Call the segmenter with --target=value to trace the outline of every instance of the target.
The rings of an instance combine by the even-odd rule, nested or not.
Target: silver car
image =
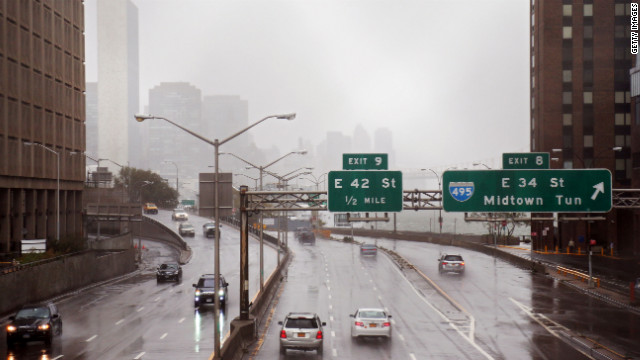
[[[388,340],[391,339],[391,316],[384,309],[376,308],[360,308],[355,313],[350,315],[353,319],[351,323],[351,333],[352,339],[357,339],[363,337],[383,337]]]
[[[180,209],[174,209],[172,215],[172,220],[177,221],[187,221],[188,219],[188,215],[184,210]]]
[[[300,312],[296,313],[289,313],[284,320],[277,323],[282,326],[280,334],[280,353],[285,355],[287,349],[307,351],[317,350],[317,354],[323,354],[323,336],[324,338],[323,327],[327,323],[321,322],[317,314],[313,313]]]
[[[453,272],[463,274],[465,270],[465,263],[461,255],[455,254],[456,255],[450,254],[443,254],[438,260],[438,267],[439,273],[448,272]]]

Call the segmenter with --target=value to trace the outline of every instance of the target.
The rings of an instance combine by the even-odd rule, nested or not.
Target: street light
[[[176,190],[179,194],[179,186],[178,184],[179,180],[179,176],[178,165],[173,161],[172,161],[166,160],[168,161],[164,161],[164,163],[172,163],[176,168]]]
[[[247,178],[251,179],[255,181],[255,185],[254,189],[258,190],[258,186],[257,183],[259,179],[257,178],[252,177],[244,174],[238,173],[237,173],[233,175],[236,176],[243,176]]]
[[[60,217],[59,219],[60,213],[59,202],[60,195],[59,197],[60,185],[60,161],[59,152],[52,149],[42,144],[34,142],[26,142],[26,141],[22,143],[27,146],[33,146],[33,145],[41,147],[48,151],[49,151],[55,154],[57,158],[57,173],[56,196],[56,241],[59,241],[60,237]]]
[[[215,222],[219,230],[219,198],[218,194],[219,174],[219,147],[229,141],[247,131],[253,127],[268,119],[273,118],[292,120],[297,116],[294,112],[289,114],[271,115],[266,117],[237,132],[221,141],[217,139],[210,140],[166,118],[158,116],[137,114],[135,117],[136,121],[141,122],[148,119],[159,119],[164,120],[188,133],[213,146],[215,151],[214,201]],[[248,320],[248,286],[244,284],[245,277],[248,277],[248,249],[243,249],[247,244],[241,243],[241,264],[241,284],[242,288],[241,297],[241,309],[240,316],[241,320]],[[219,326],[220,306],[219,296],[215,296],[214,343],[214,359],[220,359],[220,330]],[[215,294],[219,294],[220,286],[220,252],[219,231],[215,231]]]
[[[483,163],[479,162],[475,162],[471,164],[474,166],[478,166],[482,165],[483,166],[487,169],[491,169],[492,168]]]
[[[442,191],[441,180],[441,176],[436,173],[433,169],[429,168],[427,169],[420,169],[423,171],[429,170],[430,171],[435,175],[438,182],[438,190]],[[441,213],[441,206],[439,210],[439,232],[441,235],[442,231],[442,227],[443,223]]]

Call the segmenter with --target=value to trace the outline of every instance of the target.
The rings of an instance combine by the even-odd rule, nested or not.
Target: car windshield
[[[463,261],[462,257],[458,255],[448,255],[446,256],[445,256],[444,260],[449,261]]]
[[[215,279],[213,278],[206,278],[204,279],[200,279],[198,283],[198,287],[205,288],[214,288],[215,286]],[[220,281],[220,286],[223,287],[224,281],[224,280],[221,276]]]
[[[162,264],[160,267],[161,270],[174,270],[178,268],[178,266],[174,264]]]
[[[298,318],[289,318],[286,323],[284,327],[291,328],[309,329],[318,328],[316,319]]]
[[[50,314],[49,309],[46,307],[36,307],[32,308],[29,308],[21,309],[16,316],[17,321],[19,319],[40,318],[43,319],[49,318]]]
[[[358,315],[358,317],[363,318],[386,318],[386,314],[382,311],[374,310],[366,310],[364,311],[360,311]]]
[[[182,223],[181,228],[186,229],[193,229],[193,226],[190,224],[183,224]]]

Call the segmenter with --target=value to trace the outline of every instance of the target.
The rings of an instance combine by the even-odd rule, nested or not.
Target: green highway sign
[[[402,211],[403,194],[402,183],[402,173],[399,171],[331,171],[328,175],[328,210],[332,212],[397,212]]]
[[[181,201],[181,205],[186,206],[195,206],[195,200],[192,200],[184,199],[182,200]]]
[[[549,153],[537,152],[531,153],[503,153],[503,169],[550,169],[550,157]]]
[[[444,210],[452,212],[608,212],[612,207],[612,190],[611,173],[606,169],[562,169],[558,170],[479,170],[445,171],[443,175],[442,201]]]
[[[363,154],[343,154],[343,170],[388,170],[388,154],[380,153],[365,153]]]

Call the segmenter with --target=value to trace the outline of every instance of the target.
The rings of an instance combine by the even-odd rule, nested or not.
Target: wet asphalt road
[[[411,262],[448,295],[449,301],[412,272],[402,274],[386,255],[380,254],[373,258],[360,256],[357,245],[332,241],[317,240],[316,247],[289,242],[295,256],[269,326],[261,340],[260,348],[247,355],[244,359],[307,359],[324,358],[347,359],[529,359],[588,359],[586,351],[572,340],[554,331],[559,327],[568,329],[565,333],[587,343],[604,345],[630,358],[640,358],[640,318],[636,315],[578,293],[546,276],[529,272],[483,254],[439,245],[378,239],[378,244],[397,251]],[[279,321],[290,311],[316,312],[326,322],[324,354],[289,350],[285,356],[279,355]],[[393,336],[391,341],[376,340],[356,342],[351,340],[349,314],[364,306],[385,307],[393,316]],[[437,260],[441,252],[460,253],[466,261],[465,275],[437,273]],[[375,243],[374,239],[356,238],[358,240]]]
[[[213,350],[213,309],[194,309],[193,298],[194,290],[192,286],[202,273],[214,273],[214,239],[202,236],[202,224],[207,220],[190,214],[190,221],[196,229],[195,238],[184,238],[194,252],[191,261],[183,267],[183,279],[181,283],[164,283],[156,284],[155,267],[162,262],[176,262],[178,255],[173,249],[155,242],[143,240],[143,268],[141,272],[118,281],[89,289],[56,301],[63,318],[63,335],[56,337],[51,348],[47,348],[41,343],[33,342],[10,351],[6,347],[5,331],[0,336],[0,353],[10,360],[35,359],[92,359],[207,359]],[[229,285],[228,305],[221,318],[223,336],[228,332],[230,321],[239,315],[239,232],[224,224],[221,230],[221,270]],[[250,298],[259,290],[259,246],[257,241],[250,240]],[[277,261],[275,250],[265,245],[265,274],[270,274],[275,268]],[[177,229],[178,223],[171,221],[171,212],[162,211],[157,215],[151,216]]]

